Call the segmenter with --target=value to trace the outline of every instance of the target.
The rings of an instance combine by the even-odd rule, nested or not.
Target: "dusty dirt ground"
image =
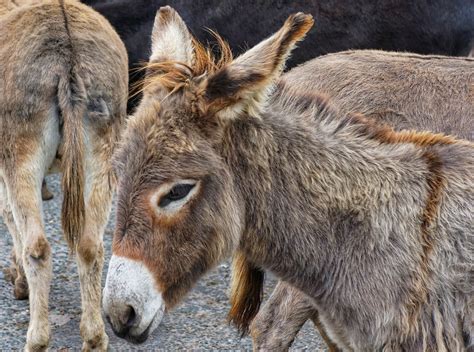
[[[166,315],[163,322],[146,343],[139,345],[133,345],[114,336],[109,327],[106,328],[110,338],[110,349],[114,351],[148,351],[161,349],[174,350],[192,349],[207,350],[251,349],[250,337],[240,338],[235,329],[226,323],[226,314],[229,307],[227,293],[230,275],[228,262],[221,265],[199,282],[180,307]],[[69,258],[66,244],[62,237],[59,220],[61,198],[58,177],[48,177],[48,184],[55,197],[52,201],[45,202],[44,207],[46,231],[53,250],[53,269],[54,273],[50,296],[50,319],[52,334],[50,346],[52,351],[67,349],[73,351],[80,350],[81,342],[79,333],[80,307],[79,280],[74,260]],[[4,223],[0,220],[0,351],[19,350],[24,346],[29,317],[28,301],[14,301],[13,294],[13,287],[4,274],[10,263],[10,256],[12,241]],[[294,350],[324,351],[323,345],[311,322],[307,322],[293,345]],[[104,237],[106,252],[106,262],[103,279],[104,283],[109,257],[114,222],[113,211]],[[274,283],[274,279],[268,279],[267,295]]]

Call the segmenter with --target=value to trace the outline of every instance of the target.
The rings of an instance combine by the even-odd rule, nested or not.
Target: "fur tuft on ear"
[[[262,301],[263,295],[264,272],[254,266],[245,258],[244,254],[239,251],[234,256],[232,264],[231,303],[231,308],[228,315],[228,320],[236,326],[243,336],[248,333],[250,323],[258,312]]]
[[[152,54],[150,58],[150,62],[177,62],[191,66],[194,60],[193,38],[183,20],[175,10],[169,6],[164,6],[159,9],[156,15],[152,33]]]
[[[303,39],[312,26],[314,21],[311,15],[297,13],[289,17],[281,29],[276,33],[239,57],[230,64],[209,77],[205,83],[204,94],[209,111],[230,117],[234,117],[244,110],[251,115],[257,115],[271,90],[275,81],[280,75],[284,68],[285,63],[296,43]]]

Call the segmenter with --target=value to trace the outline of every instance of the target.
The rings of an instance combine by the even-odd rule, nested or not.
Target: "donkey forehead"
[[[120,147],[114,156],[113,165],[120,177],[127,174],[137,177],[144,173],[155,176],[178,177],[196,173],[201,175],[208,165],[214,165],[217,157],[213,151],[211,146],[189,122],[185,122],[179,119],[164,119],[153,117],[149,115],[134,115],[129,123]]]
[[[147,104],[147,106],[141,108],[130,118],[125,135],[125,139],[138,141],[143,148],[155,150],[160,149],[171,151],[192,151],[196,148],[195,144],[199,138],[197,131],[193,126],[191,113],[181,106],[175,107],[170,107],[164,104]]]

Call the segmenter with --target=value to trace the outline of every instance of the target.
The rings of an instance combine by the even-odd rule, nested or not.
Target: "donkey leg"
[[[12,252],[12,266],[10,270],[11,279],[14,286],[14,298],[20,300],[28,299],[28,286],[27,281],[23,267],[22,258],[22,251],[23,247],[22,240],[15,223],[9,202],[7,194],[6,186],[2,178],[0,178],[0,197],[2,204],[0,211],[6,224],[10,234],[12,237],[14,246]]]
[[[311,319],[327,346],[329,352],[338,352],[342,351],[331,339],[327,334],[327,333],[323,325],[320,320],[319,316],[319,312],[315,309],[314,309],[311,316]]]
[[[284,351],[288,350],[293,342],[297,334],[306,321],[311,317],[315,309],[308,300],[305,295],[285,282],[279,281],[277,285],[266,303],[261,309],[250,325],[250,333],[252,337],[254,350],[261,350]]]
[[[22,252],[22,248],[15,247],[12,251],[12,266],[10,269],[11,280],[14,287],[14,295],[15,299],[20,300],[24,300],[28,299],[29,293],[28,284],[25,272],[23,267]]]
[[[109,159],[95,153],[94,160],[90,155],[86,160],[86,172],[88,181],[86,199],[86,217],[85,230],[78,244],[77,251],[77,262],[80,276],[82,307],[82,313],[80,329],[83,340],[83,351],[102,351],[107,350],[108,341],[101,313],[101,279],[104,260],[103,235],[110,211],[113,188],[111,180],[110,169],[107,165]]]
[[[308,297],[298,290],[285,282],[279,281],[268,301],[255,318],[250,327],[253,340],[253,344],[254,350],[270,350],[285,351],[289,349],[300,329],[309,318],[313,321],[326,344],[330,352],[336,352],[341,351],[327,335],[324,328],[319,320],[319,315],[317,310],[312,304]]]
[[[48,347],[50,332],[48,317],[48,300],[52,273],[51,260],[51,249],[45,235],[42,215],[41,184],[43,175],[42,168],[38,169],[33,165],[18,167],[15,173],[15,178],[13,182],[7,182],[8,196],[16,226],[21,236],[23,247],[21,256],[29,288],[30,316],[30,322],[27,335],[27,342],[25,350],[32,351],[44,350]]]

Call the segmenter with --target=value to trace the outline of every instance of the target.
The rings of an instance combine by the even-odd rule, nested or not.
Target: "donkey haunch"
[[[22,300],[29,297],[30,319],[25,350],[45,350],[49,344],[48,299],[52,272],[51,249],[46,237],[42,213],[41,186],[45,174],[57,165],[62,173],[62,187],[64,194],[62,209],[62,225],[66,239],[72,251],[76,253],[81,286],[82,314],[80,327],[84,350],[107,350],[108,340],[100,311],[103,258],[102,236],[110,210],[114,179],[109,162],[126,114],[128,73],[125,47],[109,23],[92,9],[73,0],[34,1],[40,3],[33,6],[9,6],[0,18],[0,158],[0,200],[3,218],[13,239],[15,267],[14,273],[15,297]]]
[[[324,56],[310,61],[291,70],[278,80],[276,92],[272,96],[270,104],[284,107],[288,100],[294,100],[298,96],[311,100],[315,92],[328,98],[344,113],[361,112],[370,117],[389,124],[397,130],[407,129],[424,130],[452,134],[472,141],[474,137],[474,101],[472,97],[474,86],[474,59],[436,56],[424,56],[407,53],[396,53],[368,50],[342,52]],[[297,289],[286,283],[280,282],[266,303],[253,320],[250,329],[255,349],[275,350],[287,350],[294,340],[299,330],[308,319],[319,325],[318,313],[311,300]],[[326,341],[330,347],[331,343],[326,337]]]
[[[339,347],[359,350],[436,349],[445,343],[449,350],[461,349],[473,341],[473,255],[473,146],[467,142],[429,133],[395,132],[356,115],[343,116],[322,104],[301,104],[298,99],[284,108],[268,105],[268,94],[294,44],[303,37],[312,25],[311,17],[299,13],[290,17],[280,31],[233,61],[225,54],[223,60],[215,61],[194,41],[180,17],[171,8],[161,8],[157,16],[152,37],[152,55],[143,99],[135,115],[129,120],[121,147],[115,159],[119,180],[117,224],[111,261],[104,293],[104,309],[116,334],[134,341],[143,341],[161,320],[164,310],[173,308],[204,273],[231,254],[236,255],[231,317],[243,329],[258,307],[261,275],[258,268],[269,270],[313,299],[325,329]]]

